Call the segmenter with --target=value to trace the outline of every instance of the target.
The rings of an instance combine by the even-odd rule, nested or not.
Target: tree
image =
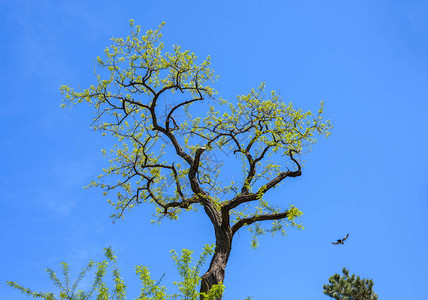
[[[67,263],[61,263],[63,277],[63,281],[60,280],[55,272],[49,268],[46,270],[50,278],[59,290],[58,296],[51,292],[46,293],[40,292],[35,292],[16,283],[8,280],[7,284],[12,287],[31,297],[49,300],[55,300],[59,299],[70,300],[88,300],[92,299],[103,300],[121,300],[126,299],[126,285],[120,275],[120,271],[116,265],[117,258],[110,247],[104,249],[105,260],[97,263],[90,261],[82,270],[75,281],[71,285],[69,273],[70,268]],[[157,300],[180,299],[196,300],[200,298],[206,300],[212,300],[220,296],[224,290],[223,284],[216,285],[207,293],[199,293],[197,289],[200,279],[199,275],[201,267],[205,261],[208,255],[213,253],[213,246],[205,245],[198,262],[192,267],[192,256],[193,251],[183,249],[179,258],[175,250],[171,251],[173,259],[176,265],[182,281],[173,283],[179,288],[179,293],[171,294],[166,294],[166,287],[159,284],[163,277],[157,281],[153,280],[147,267],[139,265],[135,267],[136,274],[139,278],[142,286],[139,295],[135,300]],[[87,291],[79,289],[79,286],[85,278],[95,267],[94,280]],[[106,278],[109,270],[111,271],[111,278]],[[108,288],[109,284],[113,284],[113,288]]]
[[[378,296],[374,293],[373,288],[373,280],[369,279],[360,279],[360,276],[355,277],[355,275],[349,276],[349,272],[346,268],[342,268],[343,276],[338,275],[340,274],[335,274],[329,278],[329,284],[323,286],[323,293],[335,299],[352,300],[377,300]]]
[[[246,95],[238,96],[236,103],[220,98],[214,98],[217,93],[209,83],[216,79],[210,65],[210,57],[197,64],[197,55],[174,44],[172,52],[163,52],[160,30],[164,23],[156,30],[150,30],[142,34],[139,26],[134,26],[131,19],[131,35],[125,38],[112,38],[114,44],[105,50],[106,59],[96,58],[104,76],[97,75],[97,84],[85,89],[76,90],[68,86],[60,87],[65,97],[63,106],[86,102],[96,110],[92,129],[114,136],[122,143],[102,152],[110,157],[110,165],[90,186],[103,188],[106,196],[110,191],[116,190],[115,200],[107,200],[116,209],[112,219],[123,218],[125,212],[146,201],[154,204],[157,221],[167,218],[175,220],[182,211],[195,210],[201,206],[215,228],[215,250],[208,270],[202,277],[201,292],[208,292],[212,286],[223,282],[234,235],[245,226],[253,233],[252,247],[257,247],[257,236],[269,232],[283,232],[286,226],[303,228],[294,221],[303,213],[291,205],[285,210],[264,199],[264,195],[287,179],[302,175],[302,167],[294,155],[309,149],[316,141],[315,135],[329,136],[331,124],[322,118],[323,102],[317,115],[294,108],[292,103],[286,104],[275,90],[266,96],[264,83]],[[223,151],[228,151],[241,159],[243,173],[237,181],[229,179],[226,185],[220,179],[221,161],[215,158]],[[294,164],[294,170],[285,169],[279,162],[288,162],[284,157],[289,158],[288,163]],[[104,178],[110,175],[115,175],[121,179],[114,183],[109,183]],[[269,229],[261,225],[271,220]],[[232,157],[228,157],[228,165],[233,163]],[[168,95],[169,101],[161,102]],[[201,111],[207,112],[205,116],[201,116]]]

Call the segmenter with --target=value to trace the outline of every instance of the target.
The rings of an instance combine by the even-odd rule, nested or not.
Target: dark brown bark
[[[233,233],[229,225],[224,223],[220,226],[215,226],[216,241],[216,245],[215,252],[213,256],[208,270],[201,278],[201,287],[200,292],[208,293],[208,292],[213,286],[224,282],[225,274],[225,270],[229,257],[231,250]],[[225,220],[221,220],[228,223],[229,220]],[[220,300],[221,297],[215,299]]]

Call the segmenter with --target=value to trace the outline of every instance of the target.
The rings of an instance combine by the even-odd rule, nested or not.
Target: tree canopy
[[[198,66],[195,54],[174,45],[172,53],[162,53],[164,45],[160,41],[162,24],[156,31],[150,30],[140,37],[140,26],[134,26],[130,38],[113,38],[114,44],[105,50],[106,59],[97,58],[98,64],[109,71],[109,76],[105,79],[98,75],[98,84],[87,89],[77,91],[67,86],[62,86],[66,104],[86,101],[95,108],[95,116],[92,128],[105,134],[110,133],[123,143],[114,146],[110,151],[113,156],[110,165],[98,179],[114,174],[123,179],[113,184],[95,180],[90,185],[105,188],[105,193],[116,190],[116,200],[109,200],[116,210],[114,218],[123,217],[125,210],[130,209],[145,201],[154,202],[158,216],[176,219],[182,209],[190,209],[195,203],[205,206],[220,205],[227,211],[234,211],[235,230],[259,218],[264,213],[280,212],[261,198],[270,189],[278,185],[283,179],[300,175],[300,165],[292,156],[293,151],[297,153],[306,147],[316,142],[315,135],[319,134],[328,136],[331,128],[329,121],[322,122],[322,104],[317,115],[294,108],[291,103],[285,104],[274,90],[267,97],[264,83],[248,94],[237,97],[237,105],[224,99],[216,100],[217,107],[209,104],[205,118],[191,116],[189,105],[207,98],[214,99],[215,91],[207,82],[215,80],[209,57]],[[219,163],[213,162],[209,155],[202,155],[206,151],[222,150],[227,147],[241,156],[244,170],[242,182],[233,182],[224,186],[218,183]],[[190,99],[160,107],[160,97],[168,92],[172,94],[177,91],[189,95]],[[298,165],[298,170],[281,172],[279,158],[287,155]],[[238,210],[239,205],[259,200],[256,211],[252,214]],[[254,183],[269,176],[277,175],[253,192]],[[174,114],[182,108],[187,116],[179,125]],[[170,146],[181,160],[177,162],[167,157]],[[289,210],[289,222],[301,214],[296,208]],[[232,193],[237,195],[228,201],[219,201],[218,196]],[[278,160],[264,161],[265,157],[279,154]],[[170,181],[174,183],[174,195],[168,195]],[[222,115],[220,109],[226,110]]]

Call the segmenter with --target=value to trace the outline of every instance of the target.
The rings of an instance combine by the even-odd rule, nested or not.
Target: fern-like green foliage
[[[378,296],[374,293],[373,288],[373,280],[369,279],[361,279],[359,276],[355,277],[355,275],[349,276],[349,271],[345,268],[343,268],[343,276],[338,275],[340,274],[335,274],[329,278],[329,284],[323,286],[323,292],[332,298],[340,300],[377,300]]]
[[[50,278],[58,289],[60,293],[46,292],[48,293],[36,292],[11,281],[7,281],[8,285],[31,297],[47,300],[88,300],[92,299],[97,300],[122,300],[126,299],[126,286],[116,265],[117,258],[111,248],[104,248],[104,254],[106,259],[98,263],[91,261],[84,267],[73,284],[70,284],[69,267],[68,263],[61,263],[63,279],[62,282],[51,268],[46,269]],[[135,300],[161,300],[176,299],[197,300],[201,299],[206,300],[213,300],[221,296],[224,291],[224,285],[221,283],[212,287],[208,293],[199,293],[198,289],[201,280],[199,275],[200,269],[206,260],[208,256],[212,254],[214,250],[214,246],[206,245],[198,261],[193,266],[192,261],[192,256],[193,251],[183,249],[180,256],[172,249],[172,257],[182,280],[174,283],[178,288],[179,292],[174,294],[167,294],[165,286],[160,285],[160,281],[153,280],[147,267],[139,265],[135,267],[136,273],[141,282],[141,289],[139,295]],[[86,291],[79,289],[79,285],[92,269],[94,272],[94,278],[92,283]],[[112,275],[108,275],[110,269]],[[109,288],[109,284],[114,285]]]

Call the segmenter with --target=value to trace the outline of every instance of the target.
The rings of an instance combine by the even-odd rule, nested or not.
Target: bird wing
[[[342,241],[344,241],[348,238],[349,234],[350,233],[348,233],[345,238],[342,239]]]
[[[339,242],[332,242],[332,244],[336,244],[335,245],[339,244]]]

